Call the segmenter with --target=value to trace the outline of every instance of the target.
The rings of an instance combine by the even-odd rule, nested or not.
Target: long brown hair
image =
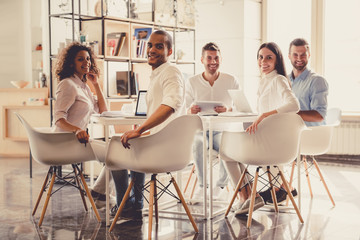
[[[55,73],[57,77],[58,81],[60,81],[64,79],[72,76],[75,72],[75,65],[74,67],[75,58],[79,51],[83,51],[84,50],[88,52],[90,57],[91,64],[90,68],[90,72],[92,72],[98,75],[99,76],[100,71],[97,65],[95,60],[95,56],[91,48],[87,47],[83,45],[78,42],[74,42],[64,49],[63,50],[58,57],[58,61],[57,61]]]
[[[259,52],[261,49],[266,47],[267,48],[275,54],[276,58],[275,70],[277,70],[277,73],[286,77],[287,77],[286,72],[284,61],[284,59],[281,51],[277,44],[273,42],[266,42],[268,43],[263,43],[260,47],[257,53],[257,60],[259,57]]]

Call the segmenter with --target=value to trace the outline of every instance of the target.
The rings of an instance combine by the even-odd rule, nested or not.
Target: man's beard
[[[307,64],[308,63],[304,63],[303,65],[300,65],[300,66],[293,63],[292,64],[295,69],[299,71],[302,71],[306,68]]]

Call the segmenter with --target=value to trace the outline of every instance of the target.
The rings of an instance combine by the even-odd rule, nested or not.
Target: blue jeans
[[[143,208],[143,189],[145,178],[145,173],[141,173],[132,171],[130,171],[130,175],[131,179],[134,179],[134,184],[130,194],[130,198],[128,199],[126,203],[125,208],[129,208],[132,207],[137,210]],[[117,171],[112,171],[112,174],[115,186],[116,194],[116,198],[117,206],[120,206],[121,203],[129,184],[129,177],[128,170],[115,170]]]
[[[193,153],[199,185],[201,187],[203,187],[203,132],[200,132],[195,135],[193,146]],[[220,160],[219,165],[219,177],[216,186],[219,187],[223,188],[223,187],[227,186],[228,180],[228,175],[224,166],[224,164],[222,160]],[[213,133],[213,149],[218,152],[219,152],[220,143],[221,139],[221,132],[215,131]],[[207,138],[207,142],[206,143],[207,149],[209,149],[209,131],[207,131],[206,134]]]

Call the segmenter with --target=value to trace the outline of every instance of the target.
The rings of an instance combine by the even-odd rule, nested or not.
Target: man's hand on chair
[[[130,139],[140,137],[141,135],[141,133],[137,130],[139,129],[134,129],[136,130],[131,130],[124,133],[121,137],[121,141],[124,147],[125,148],[131,149],[130,148],[130,144],[128,142]]]

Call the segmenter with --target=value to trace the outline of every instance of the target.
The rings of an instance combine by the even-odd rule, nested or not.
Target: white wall
[[[204,45],[210,41],[218,44],[222,54],[222,65],[220,69],[221,71],[233,74],[240,78],[243,71],[240,60],[243,53],[242,47],[243,45],[243,30],[242,17],[239,13],[243,12],[243,0],[225,0],[223,5],[221,5],[219,0],[198,0],[196,4],[197,17],[196,22],[196,73],[200,73],[203,72],[204,68],[200,61],[201,55],[201,50]]]
[[[239,78],[240,86],[245,89],[250,102],[253,107],[256,105],[256,92],[259,75],[256,58],[256,53],[261,41],[261,2],[256,0],[198,0],[196,3],[197,16],[196,27],[196,74],[201,73],[204,68],[200,61],[201,55],[201,48],[208,42],[212,41],[218,44],[221,50],[223,59],[220,71],[226,72],[234,75]]]
[[[36,44],[41,42],[40,18],[41,0],[1,0],[0,3],[0,82],[0,88],[13,88],[9,81],[18,80],[23,80],[31,82],[33,77],[32,52],[35,48]],[[31,83],[27,86],[31,87]]]
[[[9,0],[5,1],[0,1],[0,72],[0,88],[7,88],[12,86],[10,83],[11,80],[25,80],[25,73],[24,69],[26,64],[25,65],[24,52],[25,48],[24,43],[24,28],[23,1],[21,0]]]

